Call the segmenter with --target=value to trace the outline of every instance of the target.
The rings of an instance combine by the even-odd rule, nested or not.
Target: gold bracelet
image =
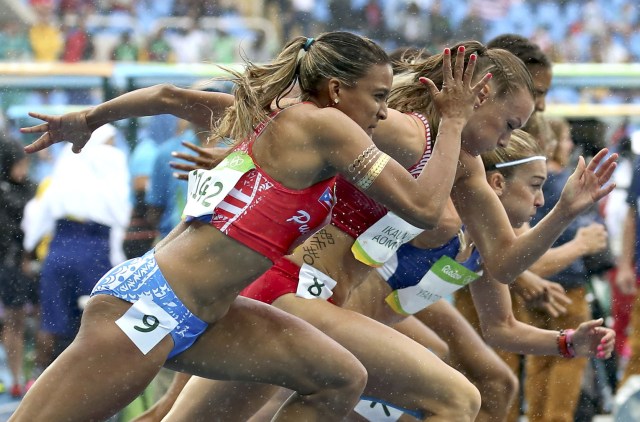
[[[390,159],[389,155],[382,153],[382,155],[378,158],[374,164],[365,175],[364,177],[354,183],[354,184],[362,190],[368,189],[378,176],[379,176]]]
[[[376,149],[375,153],[373,153],[367,163],[362,166],[358,171],[354,177],[354,179],[357,179],[362,171],[363,171],[370,166],[369,165],[383,152],[378,149]]]
[[[361,167],[365,159],[369,157],[369,156],[373,151],[377,147],[373,144],[372,144],[363,151],[353,162],[353,163],[348,166],[348,171],[352,173],[359,167]]]

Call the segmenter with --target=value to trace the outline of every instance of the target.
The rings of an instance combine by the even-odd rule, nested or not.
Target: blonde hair
[[[439,89],[443,83],[442,63],[444,55],[441,53],[427,57],[417,57],[411,62],[402,62],[397,64],[399,73],[394,79],[394,84],[388,102],[390,107],[402,112],[420,112],[428,119],[432,129],[432,133],[437,133],[440,118],[430,97],[428,88],[417,80],[421,77],[426,77],[432,80]],[[495,89],[497,97],[503,97],[524,88],[530,93],[532,101],[535,97],[535,91],[531,75],[523,62],[510,52],[500,49],[487,49],[482,43],[475,41],[466,41],[457,44],[451,48],[452,60],[452,67],[455,68],[456,54],[459,46],[465,46],[465,53],[464,60],[466,65],[471,54],[476,53],[477,61],[473,79],[478,80],[489,72],[493,75],[491,83]]]
[[[279,101],[288,94],[297,82],[301,93],[301,100],[307,100],[316,94],[322,81],[335,78],[349,86],[353,86],[371,70],[372,66],[380,64],[390,64],[390,60],[385,51],[371,40],[348,32],[337,31],[325,33],[316,38],[296,37],[287,44],[282,51],[271,63],[259,65],[246,61],[246,69],[241,73],[226,69],[232,76],[230,80],[235,83],[234,96],[234,105],[228,108],[224,116],[214,129],[217,135],[240,141],[247,137],[259,123],[263,122],[268,118],[273,102],[280,108]]]
[[[517,129],[512,132],[508,146],[504,147],[500,147],[488,152],[481,154],[481,156],[486,172],[498,171],[506,178],[511,177],[516,166],[508,166],[497,168],[497,164],[515,162],[521,160],[525,161],[526,159],[536,157],[544,157],[544,150],[534,137],[523,130]]]

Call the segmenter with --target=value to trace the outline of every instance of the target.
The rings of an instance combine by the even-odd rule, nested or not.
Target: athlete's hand
[[[604,148],[597,153],[587,166],[583,157],[579,158],[577,166],[575,170],[568,180],[562,192],[557,205],[564,212],[566,212],[569,218],[574,218],[607,195],[616,187],[615,183],[611,183],[607,185],[617,165],[618,154],[614,153],[605,159],[608,153],[608,149]]]
[[[86,119],[87,110],[76,112],[71,112],[58,116],[29,112],[29,116],[42,120],[45,122],[37,125],[20,129],[21,133],[28,134],[42,134],[38,139],[25,147],[25,152],[32,153],[45,149],[54,144],[64,141],[71,142],[73,153],[79,153],[89,140],[93,131],[88,127]]]
[[[585,322],[579,325],[573,336],[573,344],[576,356],[595,357],[599,359],[606,359],[610,357],[613,351],[615,342],[615,333],[612,329],[602,326],[603,322],[602,318]]]
[[[228,148],[214,147],[201,147],[187,141],[181,143],[186,147],[195,152],[195,154],[184,152],[180,152],[176,151],[172,152],[172,156],[178,159],[184,160],[186,162],[180,162],[172,161],[169,163],[170,167],[179,171],[172,173],[174,177],[181,180],[188,180],[188,173],[193,170],[200,169],[210,169],[216,166],[226,155]]]
[[[436,108],[442,118],[460,118],[466,121],[472,114],[479,95],[482,90],[492,77],[490,73],[486,74],[483,78],[474,85],[471,85],[477,60],[476,54],[471,54],[465,70],[465,46],[459,46],[457,53],[455,67],[452,72],[451,53],[448,48],[444,50],[443,57],[443,84],[441,89],[439,90],[432,80],[425,77],[420,77],[419,81],[426,85]]]

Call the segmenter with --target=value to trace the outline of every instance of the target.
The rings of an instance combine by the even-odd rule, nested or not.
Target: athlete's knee
[[[354,357],[342,363],[341,368],[334,372],[334,389],[339,390],[344,393],[359,399],[365,388],[368,380],[368,374],[366,369],[359,360]]]
[[[333,371],[330,379],[325,379],[324,384],[320,386],[315,394],[307,396],[308,399],[321,402],[327,407],[329,413],[346,414],[355,406],[363,393],[366,386],[368,377],[366,369],[356,358],[347,365],[343,361],[339,369]]]
[[[505,367],[504,370],[500,369],[486,374],[482,379],[475,383],[480,391],[482,398],[482,405],[483,409],[491,410],[494,413],[506,414],[517,393],[519,386],[518,380],[511,370]]]
[[[474,421],[480,410],[482,401],[480,392],[470,381],[465,385],[464,392],[461,391],[460,399],[462,400],[461,405],[461,409],[463,409],[465,413],[461,417],[463,418],[468,416],[470,421]]]
[[[460,374],[458,379],[448,385],[448,391],[439,402],[441,406],[436,413],[448,420],[455,421],[474,421],[480,410],[481,404],[481,396],[479,391],[473,384]]]

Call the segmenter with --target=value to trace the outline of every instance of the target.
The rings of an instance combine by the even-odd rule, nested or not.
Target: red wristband
[[[566,339],[567,349],[572,358],[576,356],[575,349],[573,341],[573,336],[575,332],[575,330],[571,329],[567,329],[566,332]]]
[[[569,346],[567,339],[567,332],[561,329],[557,337],[557,343],[559,354],[563,357],[568,358],[572,358],[576,355],[573,352],[573,345]]]

